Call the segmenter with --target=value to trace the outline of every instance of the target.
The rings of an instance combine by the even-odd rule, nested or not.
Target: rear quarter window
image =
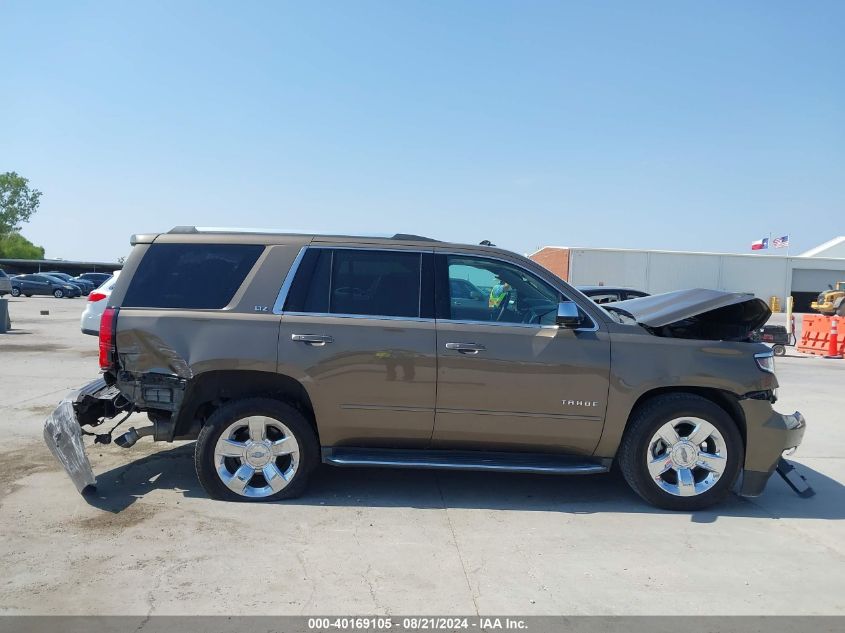
[[[262,245],[222,244],[151,244],[134,274],[122,303],[124,307],[172,308],[194,309],[221,309],[229,303],[264,249]]]

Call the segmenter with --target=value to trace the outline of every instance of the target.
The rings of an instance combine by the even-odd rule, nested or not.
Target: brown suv
[[[533,261],[495,247],[449,244],[407,234],[386,238],[276,234],[185,228],[164,234],[133,236],[134,248],[113,291],[99,331],[102,378],[69,395],[46,422],[45,438],[80,490],[95,483],[79,430],[126,412],[147,411],[151,426],[127,432],[115,441],[127,447],[146,434],[158,441],[196,439],[196,471],[203,486],[213,498],[275,500],[299,495],[317,464],[576,474],[606,473],[616,459],[631,487],[648,502],[670,509],[698,509],[722,499],[742,474],[741,495],[759,495],[784,451],[800,444],[805,425],[801,414],[781,415],[772,410],[777,385],[771,351],[749,337],[771,314],[765,303],[749,295],[702,290],[682,291],[599,306]]]

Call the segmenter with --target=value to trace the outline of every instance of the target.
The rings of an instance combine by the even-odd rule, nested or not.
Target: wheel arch
[[[310,423],[319,441],[319,432],[311,398],[303,384],[296,379],[284,374],[253,370],[214,370],[198,374],[188,382],[183,400],[173,425],[174,438],[187,439],[195,438],[207,419],[223,404],[232,400],[250,397],[266,397],[285,402],[300,411]]]
[[[691,386],[672,386],[652,389],[641,394],[630,410],[623,433],[627,431],[636,412],[647,402],[662,395],[683,394],[697,395],[712,402],[724,410],[730,416],[737,426],[743,441],[743,448],[747,443],[747,431],[745,415],[739,403],[738,396],[730,392],[715,388]]]

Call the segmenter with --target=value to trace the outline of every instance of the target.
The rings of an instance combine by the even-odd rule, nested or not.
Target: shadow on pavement
[[[587,476],[551,476],[519,474],[363,468],[341,468],[321,466],[314,472],[308,489],[302,497],[278,503],[320,506],[450,508],[556,512],[579,514],[591,514],[605,512],[647,514],[673,513],[651,507],[636,496],[617,472]],[[190,443],[155,453],[98,475],[98,489],[85,496],[90,505],[116,514],[154,490],[175,490],[191,498],[208,498],[196,478],[193,461],[194,444]],[[801,464],[796,466],[817,492],[815,497],[804,499],[795,495],[777,475],[773,475],[762,497],[752,500],[731,496],[715,508],[688,514],[693,522],[714,522],[720,517],[799,518],[838,520],[845,518],[845,485]]]

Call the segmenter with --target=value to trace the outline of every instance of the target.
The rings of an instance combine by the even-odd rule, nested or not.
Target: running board
[[[595,474],[609,472],[611,460],[566,455],[531,453],[442,450],[383,449],[365,448],[323,448],[322,453],[322,463],[340,467],[376,467],[511,472],[545,474]]]

